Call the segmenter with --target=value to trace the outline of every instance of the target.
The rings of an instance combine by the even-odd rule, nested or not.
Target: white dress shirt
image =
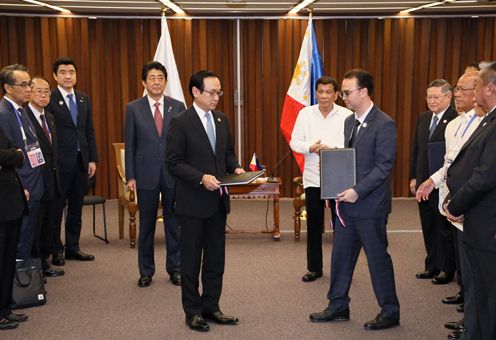
[[[195,109],[202,123],[205,130],[206,133],[207,131],[207,123],[208,121],[206,115],[207,112],[202,109],[194,102],[193,101],[193,106]],[[213,130],[215,137],[216,135],[216,126],[214,120],[213,114],[211,112],[212,118]],[[212,111],[207,111],[210,112]]]
[[[161,96],[159,100],[157,101],[153,99],[147,95],[148,100],[150,107],[152,115],[152,118],[154,118],[155,110],[155,103],[158,102],[160,103],[159,107],[159,111],[163,119],[164,115],[163,111],[164,107],[164,96]]]

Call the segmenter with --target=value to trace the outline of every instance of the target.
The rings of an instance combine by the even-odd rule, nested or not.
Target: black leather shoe
[[[6,318],[2,318],[1,320],[0,318],[0,330],[14,329],[15,328],[18,326],[18,323],[13,321],[11,321]]]
[[[26,321],[28,318],[29,317],[25,314],[18,314],[11,312],[9,314],[5,316],[5,320],[6,319],[13,322],[17,322],[17,323]]]
[[[439,273],[434,271],[424,270],[426,271],[419,272],[415,275],[417,279],[431,279],[437,275]]]
[[[44,275],[47,277],[56,277],[63,276],[65,273],[65,271],[61,269],[57,269],[49,267],[49,268],[43,270]]]
[[[378,330],[385,329],[397,326],[399,325],[399,319],[397,318],[390,317],[386,316],[381,313],[379,313],[376,317],[375,319],[369,321],[364,324],[364,328],[367,330]]]
[[[66,259],[69,260],[88,261],[92,261],[96,258],[92,255],[83,253],[83,252],[79,250],[79,251],[70,252],[66,251],[65,256]]]
[[[448,335],[448,339],[460,339],[464,333],[465,331],[456,330],[454,331],[449,334]]]
[[[150,285],[152,281],[152,277],[147,275],[141,275],[138,281],[138,286],[141,287],[146,287],[150,286]]]
[[[170,274],[170,281],[174,284],[172,285],[181,286],[181,274],[178,272],[174,272]]]
[[[217,311],[212,313],[206,312],[203,313],[203,318],[213,321],[218,324],[227,325],[233,325],[237,323],[238,323],[239,319],[236,317],[223,314],[221,311]]]
[[[52,264],[57,266],[61,266],[65,265],[65,262],[63,253],[57,253],[52,255]]]
[[[456,312],[463,313],[464,311],[464,305],[463,303],[459,305],[456,310],[458,311]]]
[[[310,282],[314,281],[319,278],[323,276],[323,275],[322,271],[318,272],[315,272],[309,271],[302,277],[302,281],[306,282]]]
[[[205,332],[209,330],[209,326],[207,322],[199,315],[194,315],[190,317],[186,316],[186,323],[189,327],[191,329],[196,331]]]
[[[454,296],[446,297],[442,299],[442,303],[447,304],[460,304],[464,302],[463,294],[459,293]]]
[[[329,306],[322,312],[312,313],[309,317],[312,322],[322,322],[343,321],[349,321],[349,309],[345,309],[341,311],[337,312],[332,312]]]
[[[453,272],[452,274],[442,271],[439,274],[432,279],[432,283],[436,285],[446,284],[452,281],[454,276]]]
[[[455,322],[448,322],[444,324],[445,328],[452,330],[463,330],[465,329],[464,325],[464,321],[462,318],[462,320]]]

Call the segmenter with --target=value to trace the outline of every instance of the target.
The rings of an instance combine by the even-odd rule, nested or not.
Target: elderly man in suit
[[[48,105],[50,98],[50,86],[47,80],[39,76],[32,77],[32,83],[31,94],[29,103],[26,107],[27,114],[38,137],[39,144],[44,156],[45,162],[42,168],[42,172],[44,184],[44,190],[37,219],[37,226],[32,251],[33,257],[41,257],[44,275],[50,277],[55,277],[64,275],[64,270],[53,268],[49,264],[48,259],[51,253],[51,245],[53,237],[55,197],[60,193],[57,166],[57,135],[53,116],[44,108]]]
[[[170,122],[172,117],[185,110],[185,105],[179,101],[164,95],[167,81],[167,72],[164,66],[155,60],[144,65],[142,71],[142,83],[146,90],[147,95],[128,104],[126,108],[125,134],[125,154],[126,174],[129,190],[137,191],[139,206],[139,217],[140,221],[138,245],[138,263],[140,275],[138,282],[138,287],[146,287],[150,285],[155,272],[154,251],[154,239],[159,198],[161,194],[164,220],[164,229],[166,237],[166,269],[174,285],[181,285],[180,266],[180,251],[179,247],[180,229],[173,209],[174,187],[175,183],[167,168],[165,159],[166,141]]]
[[[476,81],[475,94],[475,100],[478,106],[485,112],[489,112],[469,138],[463,145],[447,172],[447,183],[450,193],[444,205],[447,216],[450,220],[463,222],[462,245],[460,249],[460,262],[464,286],[465,298],[464,318],[465,332],[462,337],[466,339],[496,339],[496,216],[494,212],[494,202],[496,202],[496,63],[492,63],[482,68]]]
[[[340,93],[347,107],[356,113],[346,118],[344,131],[345,143],[356,150],[356,185],[337,195],[339,218],[334,233],[331,263],[331,281],[328,295],[329,305],[323,312],[310,314],[310,320],[314,322],[349,321],[349,292],[353,273],[361,248],[365,251],[374,290],[381,311],[374,319],[365,323],[364,328],[368,330],[384,329],[399,325],[400,310],[395,288],[394,273],[391,258],[387,251],[388,243],[386,229],[387,219],[391,209],[390,175],[393,167],[396,149],[396,133],[394,121],[375,106],[370,97],[374,87],[372,75],[365,70],[354,69],[347,72],[344,76]]]
[[[452,94],[452,87],[445,79],[436,79],[428,85],[426,98],[429,109],[418,117],[412,147],[410,165],[410,192],[415,195],[418,186],[430,177],[438,169],[429,169],[429,156],[428,149],[430,143],[445,143],[445,131],[447,124],[458,116],[456,110],[451,106]],[[446,284],[452,280],[455,272],[455,256],[454,245],[450,223],[440,213],[438,209],[438,188],[432,192],[427,201],[418,202],[425,247],[427,253],[424,270],[416,274],[417,279],[432,279],[433,284]]]
[[[214,111],[223,93],[219,79],[212,71],[200,71],[190,76],[189,91],[194,99],[193,106],[172,119],[167,140],[167,161],[170,173],[176,178],[176,212],[182,229],[181,236],[182,303],[186,316],[186,323],[192,329],[198,331],[209,331],[209,326],[204,317],[220,324],[236,324],[239,318],[222,314],[219,305],[225,261],[225,222],[230,209],[228,189],[220,186],[219,178],[229,173],[239,174],[244,172],[236,160],[232,138],[227,118],[222,112]],[[202,274],[202,295],[198,291],[200,269]]]
[[[54,115],[58,139],[57,149],[60,184],[60,194],[57,199],[55,211],[55,229],[52,244],[52,264],[61,266],[65,264],[64,255],[64,245],[61,240],[61,224],[63,211],[66,204],[68,205],[65,223],[65,258],[82,261],[94,261],[94,256],[81,251],[79,243],[81,230],[82,205],[88,179],[94,176],[96,171],[97,152],[90,101],[85,94],[74,89],[77,79],[77,66],[73,60],[66,58],[60,58],[53,63],[53,76],[58,85],[52,92],[49,105],[46,109]]]

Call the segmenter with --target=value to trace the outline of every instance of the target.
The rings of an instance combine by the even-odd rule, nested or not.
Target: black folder
[[[336,198],[338,194],[347,189],[356,185],[356,156],[354,148],[336,148],[334,149],[325,149],[320,151],[320,173],[321,195],[321,199],[332,199]]]
[[[265,173],[265,169],[260,171],[255,171],[247,172],[240,174],[230,174],[223,177],[218,180],[222,183],[220,183],[221,186],[240,185],[248,184],[255,180],[257,178],[261,176]]]
[[[428,149],[428,172],[429,176],[430,176],[440,169],[443,166],[446,149],[445,142],[444,141],[440,142],[436,142],[428,143],[427,147]]]

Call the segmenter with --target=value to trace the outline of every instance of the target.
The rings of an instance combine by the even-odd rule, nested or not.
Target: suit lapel
[[[164,96],[163,120],[163,124],[162,137],[165,141],[167,134],[169,125],[172,117],[172,113],[171,112],[173,108],[172,105],[172,101],[166,96]]]
[[[376,108],[374,105],[373,107],[367,116],[365,120],[361,125],[356,136],[356,139],[354,143],[355,147],[359,143],[362,137],[370,128],[369,124],[372,124],[376,114]]]
[[[56,88],[52,95],[53,97],[54,95],[54,106],[56,106],[63,111],[63,118],[74,125],[71,115],[70,111],[62,94],[58,88]]]
[[[459,156],[477,137],[477,136],[481,134],[490,124],[496,117],[496,110],[494,110],[484,118],[480,123],[476,129],[468,139],[463,145],[459,152]],[[457,155],[457,159],[459,158]]]
[[[212,153],[213,155],[214,153],[204,126],[198,114],[192,105],[191,110],[191,120],[193,125],[194,123],[194,128],[198,131],[200,136],[203,141],[207,146]],[[216,135],[217,133],[217,124],[213,124],[216,126]],[[218,144],[217,141],[217,137],[216,140],[216,145]],[[215,116],[213,115],[215,122]]]
[[[151,110],[147,96],[145,96],[140,100],[140,104],[141,108],[139,111],[142,116],[142,118],[145,123],[150,131],[154,131],[152,133],[158,138],[160,138],[157,130],[153,116],[154,113]]]
[[[213,121],[215,128],[216,134],[216,138],[215,153],[216,155],[220,154],[221,150],[219,148],[223,144],[219,142],[224,139],[224,129],[221,129],[222,118],[214,111],[212,111]]]
[[[51,144],[41,126],[38,120],[32,111],[29,106],[26,106],[26,111],[29,118],[36,132],[38,139],[43,141],[44,143],[49,145]]]

